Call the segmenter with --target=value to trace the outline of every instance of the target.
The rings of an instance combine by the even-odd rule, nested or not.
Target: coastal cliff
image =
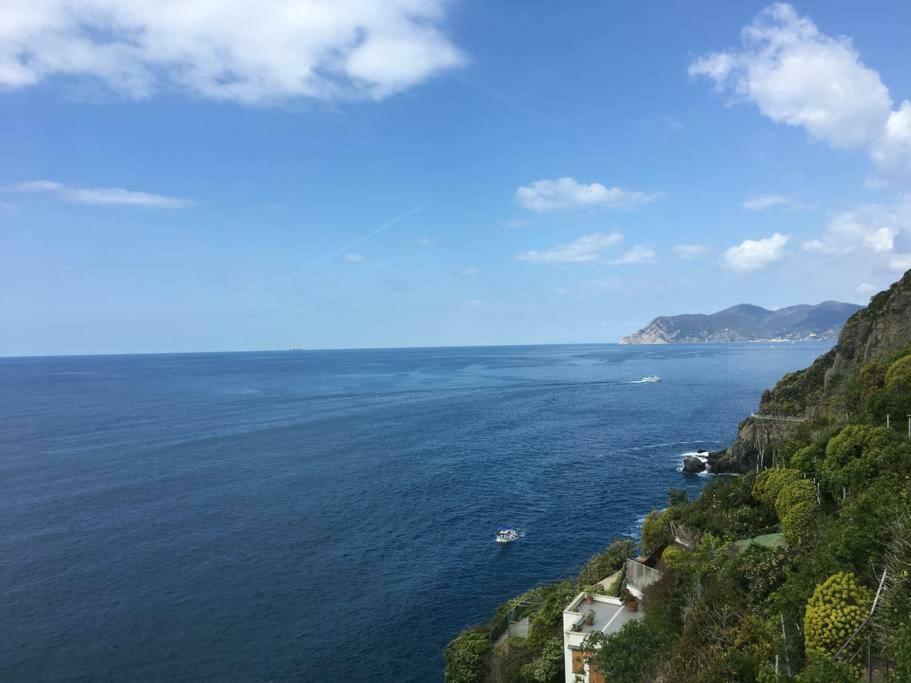
[[[773,311],[757,306],[746,304],[737,305],[712,314],[689,314],[658,317],[634,334],[622,338],[620,344],[685,344],[730,342],[826,340],[835,338],[847,318],[860,308],[856,305],[834,301],[827,301],[816,305],[802,305],[792,306]]]
[[[615,631],[590,634],[575,650],[561,648],[576,625],[564,612],[580,593],[626,596],[624,559],[635,552],[630,540],[617,540],[585,566],[577,577],[535,588],[501,605],[490,624],[465,630],[444,651],[449,683],[558,682],[593,671],[597,680],[661,683],[728,681],[794,681],[800,683],[851,683],[862,679],[911,681],[911,442],[901,418],[911,413],[911,270],[846,323],[836,346],[806,369],[788,374],[762,396],[759,413],[743,421],[729,450],[706,454],[713,471],[742,472],[742,476],[713,478],[693,502],[682,490],[669,489],[666,508],[652,511],[644,520],[635,571],[641,573],[641,564],[656,559],[655,581],[644,588],[641,603],[644,614]]]
[[[911,340],[911,270],[888,289],[874,296],[867,307],[858,311],[845,322],[835,347],[821,356],[808,368],[786,375],[771,389],[763,393],[757,417],[750,417],[740,424],[737,436],[731,446],[711,463],[713,472],[742,472],[753,468],[767,452],[774,459],[777,449],[798,431],[844,423],[861,411],[868,393],[882,383],[884,370],[883,361],[906,348]]]

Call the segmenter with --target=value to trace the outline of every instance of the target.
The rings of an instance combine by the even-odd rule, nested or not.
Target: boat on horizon
[[[649,376],[644,376],[639,382],[646,383],[661,383],[661,378],[656,375],[651,375]]]

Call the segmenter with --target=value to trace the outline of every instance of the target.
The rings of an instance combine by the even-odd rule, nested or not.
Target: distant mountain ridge
[[[658,317],[634,334],[622,338],[620,344],[647,344],[740,342],[747,341],[832,339],[837,337],[846,320],[862,306],[835,301],[825,301],[816,305],[796,305],[773,311],[752,304],[739,304],[712,314],[688,314]]]

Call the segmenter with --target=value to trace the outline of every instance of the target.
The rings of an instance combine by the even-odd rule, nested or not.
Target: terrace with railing
[[[642,599],[645,588],[659,580],[663,573],[633,559],[628,559],[626,566],[626,587],[629,592],[637,598]]]

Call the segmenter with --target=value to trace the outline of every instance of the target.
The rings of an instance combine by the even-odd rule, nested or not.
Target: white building
[[[609,635],[618,631],[628,622],[644,617],[641,607],[634,611],[627,607],[616,597],[595,594],[590,596],[583,592],[578,594],[563,612],[563,631],[565,683],[604,683],[604,677],[598,670],[591,670],[585,662],[585,654],[581,647],[584,638],[589,634],[596,631]],[[637,607],[646,587],[661,578],[661,572],[636,560],[628,559],[625,568],[625,577],[624,586],[636,599]]]
[[[581,680],[585,683],[596,683],[604,679],[599,675],[589,676],[588,667],[584,662],[584,654],[581,649],[582,642],[586,636],[594,631],[599,631],[607,635],[619,631],[625,623],[642,617],[642,612],[634,612],[624,606],[618,598],[596,594],[591,596],[591,605],[587,601],[585,593],[579,593],[563,612],[563,630],[565,679],[566,683],[576,683],[578,674],[582,676]],[[593,612],[593,624],[587,624],[585,620],[589,612]]]

